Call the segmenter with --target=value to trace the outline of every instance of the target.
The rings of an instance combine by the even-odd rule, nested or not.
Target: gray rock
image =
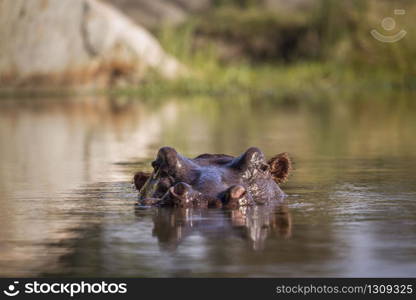
[[[119,81],[128,80],[135,82],[151,70],[155,70],[163,76],[171,78],[177,76],[181,71],[182,67],[174,58],[164,52],[157,40],[145,29],[135,24],[122,14],[109,5],[96,0],[0,0],[0,69],[0,86],[8,86],[71,85],[107,86]]]
[[[157,28],[163,25],[175,25],[184,21],[191,14],[207,10],[212,6],[213,0],[104,0],[107,2],[115,6],[137,23],[148,28]]]

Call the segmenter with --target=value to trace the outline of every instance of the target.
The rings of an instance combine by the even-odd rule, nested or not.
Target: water
[[[130,98],[82,97],[54,99],[0,99],[0,276],[126,276],[155,277],[207,276],[211,277],[306,276],[416,276],[416,104],[411,100],[415,96],[403,94],[384,98],[368,97],[351,101],[332,99],[317,101],[287,102],[278,104],[265,100],[197,98],[148,101]],[[281,186],[289,196],[284,204],[229,211],[218,209],[135,209],[136,194],[131,183],[132,174],[138,170],[147,169],[158,148],[164,145],[173,146],[185,155],[194,156],[203,153],[224,153],[237,155],[250,146],[258,146],[269,156],[286,150],[293,157],[295,168],[289,182]]]

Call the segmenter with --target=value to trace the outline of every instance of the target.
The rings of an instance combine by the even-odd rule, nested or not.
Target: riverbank
[[[147,97],[155,97],[173,94],[182,96],[203,94],[231,96],[246,95],[253,97],[280,99],[296,98],[307,99],[336,95],[340,98],[352,96],[368,91],[375,93],[394,93],[400,90],[414,90],[416,86],[416,70],[412,60],[416,52],[414,33],[409,31],[403,39],[394,43],[384,43],[374,38],[370,33],[371,29],[380,27],[380,20],[394,11],[391,3],[379,1],[377,5],[372,1],[348,1],[344,3],[322,0],[314,9],[285,12],[268,11],[263,7],[251,4],[246,7],[221,6],[204,14],[194,16],[180,25],[173,27],[164,27],[154,31],[164,49],[189,67],[189,71],[185,76],[169,81],[163,80],[155,74],[150,74],[140,85],[114,89],[116,93],[135,94]],[[406,14],[397,17],[397,30],[411,28],[411,20],[409,16],[415,9],[415,4],[403,3]]]
[[[105,93],[126,95],[143,98],[162,98],[168,96],[212,96],[235,97],[245,96],[278,100],[293,99],[347,98],[366,93],[395,93],[400,90],[416,90],[416,66],[411,62],[416,53],[416,35],[410,30],[412,23],[411,16],[416,10],[415,5],[407,1],[400,1],[393,6],[389,1],[347,1],[342,3],[329,0],[316,0],[313,7],[292,10],[272,9],[247,1],[233,1],[234,4],[218,4],[201,13],[191,15],[184,22],[174,25],[164,25],[150,29],[164,50],[183,64],[187,70],[182,75],[167,79],[151,69],[137,82],[127,81],[120,77],[116,84],[99,89],[92,87],[75,88],[49,87],[38,89],[0,89],[0,96],[56,95]],[[406,37],[394,43],[385,43],[375,39],[370,33],[375,27],[383,34],[389,33],[380,26],[384,16],[391,15],[397,5],[404,7],[404,15],[395,16],[395,28],[390,34],[406,29]]]

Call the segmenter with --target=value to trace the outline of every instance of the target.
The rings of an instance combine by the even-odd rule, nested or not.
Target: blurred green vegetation
[[[252,97],[268,97],[276,99],[299,98],[318,98],[324,95],[351,96],[362,90],[370,90],[374,92],[393,92],[399,89],[415,89],[416,67],[412,60],[416,55],[416,35],[411,30],[414,24],[412,17],[416,12],[416,5],[413,1],[351,0],[345,1],[321,0],[313,9],[276,12],[268,9],[254,1],[218,1],[218,6],[206,13],[192,17],[179,26],[159,29],[155,32],[165,49],[175,56],[187,66],[186,75],[176,80],[165,81],[155,74],[149,74],[138,88],[128,88],[116,91],[118,93],[139,93],[146,96],[209,94],[220,95],[248,95]],[[408,35],[403,39],[395,43],[383,43],[373,38],[370,33],[371,29],[375,29],[384,34],[393,34],[402,29],[408,30]],[[396,30],[388,33],[383,30],[380,24],[384,17],[393,16],[397,23]],[[406,16],[394,16],[393,12],[396,7],[406,9]]]

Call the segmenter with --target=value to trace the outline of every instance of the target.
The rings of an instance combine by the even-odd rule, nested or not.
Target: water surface
[[[384,98],[366,97],[352,101],[333,99],[318,101],[289,101],[278,103],[266,100],[198,98],[146,101],[133,98],[81,97],[55,99],[0,99],[0,254],[0,276],[126,276],[155,277],[208,276],[212,277],[303,276],[416,276],[416,104],[411,100],[415,96],[403,94]],[[286,150],[293,157],[295,167],[289,182],[282,186],[288,195],[285,203],[230,211],[219,209],[135,209],[136,194],[130,181],[135,170],[147,169],[160,146],[171,145],[185,155],[192,156],[207,152],[237,155],[251,146],[258,146],[269,156]]]

